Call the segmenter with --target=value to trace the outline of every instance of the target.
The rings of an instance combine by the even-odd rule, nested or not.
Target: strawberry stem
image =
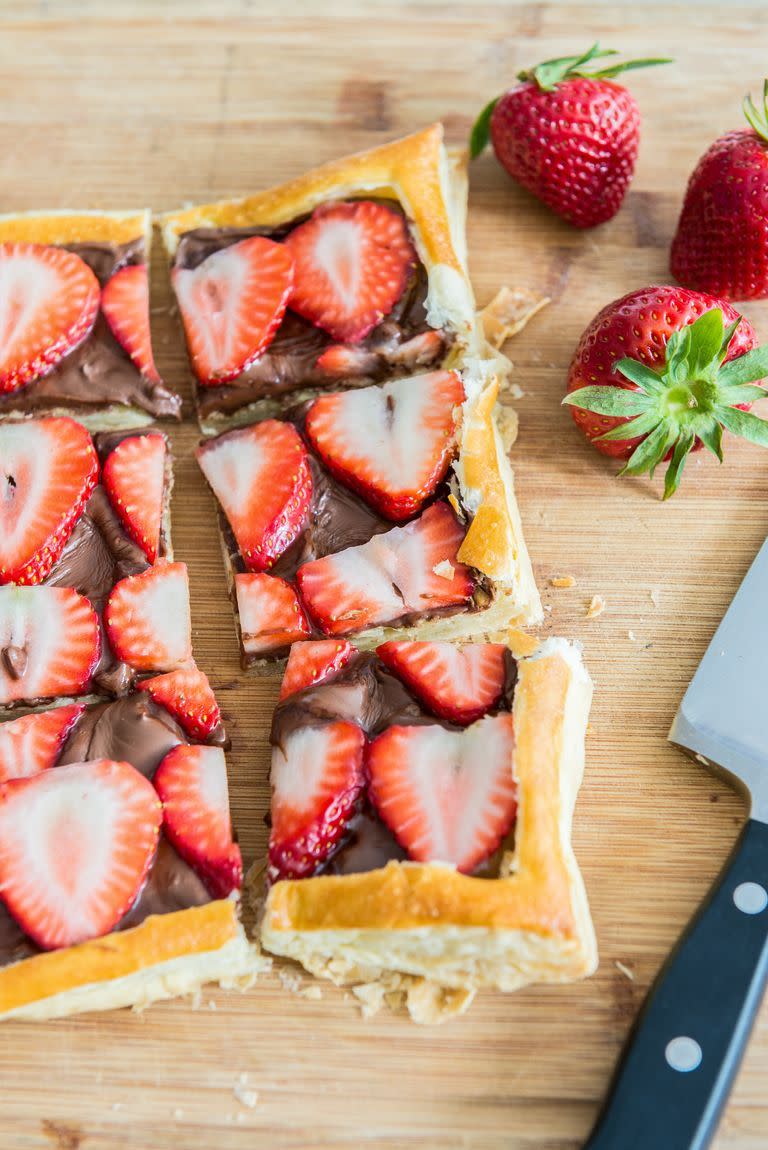
[[[746,119],[757,135],[768,142],[768,79],[764,79],[763,89],[763,108],[758,110],[749,92],[744,98],[742,106]]]
[[[722,429],[768,448],[768,422],[738,407],[766,396],[766,385],[756,383],[768,375],[768,346],[756,348],[726,363],[726,355],[741,318],[726,327],[722,310],[715,307],[690,324],[673,333],[667,341],[665,363],[658,371],[628,357],[615,362],[614,367],[631,385],[598,385],[581,388],[566,396],[563,403],[600,415],[627,419],[598,438],[604,441],[621,441],[643,437],[619,474],[639,475],[647,472],[650,476],[671,450],[672,454],[665,478],[664,500],[677,491],[686,458],[698,440],[722,462]]]
[[[616,50],[600,48],[599,43],[595,42],[586,52],[579,56],[562,57],[542,62],[532,69],[519,72],[517,78],[521,81],[533,81],[544,91],[553,91],[559,83],[576,76],[597,79],[604,79],[616,76],[626,71],[673,62],[672,58],[643,58],[611,64],[607,67],[586,67],[594,61],[618,54]]]

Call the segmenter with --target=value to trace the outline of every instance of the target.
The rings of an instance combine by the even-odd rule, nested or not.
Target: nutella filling
[[[318,357],[335,342],[329,335],[289,310],[268,349],[237,378],[222,385],[197,385],[196,398],[200,417],[205,418],[214,413],[231,414],[246,406],[263,401],[278,401],[280,408],[290,403],[290,393],[300,389],[316,390],[338,388],[339,384],[360,387],[417,370],[427,370],[442,363],[453,341],[449,333],[433,329],[427,322],[426,301],[428,287],[426,269],[419,263],[404,292],[391,312],[359,343],[342,345],[348,366],[343,373],[318,366]],[[176,267],[194,269],[215,252],[252,236],[263,236],[279,242],[295,227],[304,222],[306,216],[278,228],[199,228],[183,234],[180,239],[174,262]],[[399,204],[386,199],[387,207],[400,211]]]
[[[51,370],[17,391],[0,396],[0,414],[11,411],[35,412],[61,407],[75,411],[117,405],[138,408],[155,418],[180,418],[181,398],[160,383],[154,383],[143,376],[112,334],[106,321],[100,312],[89,335]],[[93,243],[74,243],[61,246],[81,257],[95,273],[102,287],[120,268],[146,263],[144,237],[139,237],[127,244]]]

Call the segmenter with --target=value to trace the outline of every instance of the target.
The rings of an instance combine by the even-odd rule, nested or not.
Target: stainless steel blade
[[[768,544],[766,540],[749,570],[708,648],[683,699],[668,738],[707,764],[721,768],[741,781],[750,793],[752,800],[752,817],[768,823]]]

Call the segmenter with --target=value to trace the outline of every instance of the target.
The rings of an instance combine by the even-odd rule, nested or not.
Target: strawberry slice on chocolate
[[[472,723],[498,704],[504,691],[506,672],[506,645],[490,643],[466,644],[462,648],[448,642],[390,641],[377,647],[377,654],[382,661],[424,704],[433,714],[461,725]]]
[[[514,733],[512,716],[506,712],[484,718],[462,731],[451,731],[439,726],[391,726],[368,745],[367,768],[370,781],[369,794],[380,816],[414,861],[450,863],[468,874],[497,849],[512,826],[516,815],[516,786],[513,774]]]
[[[313,403],[306,418],[306,433],[312,445],[332,473],[387,518],[396,521],[409,518],[418,511],[445,477],[456,445],[455,413],[465,398],[463,385],[456,372],[433,372],[391,382],[381,386],[322,396]]]
[[[13,780],[0,786],[0,888],[3,900],[20,927],[44,950],[63,947],[100,937],[112,930],[133,903],[141,887],[156,850],[162,815],[162,806],[152,785],[128,763],[103,759],[63,766],[28,779]]]
[[[119,659],[138,671],[170,671],[187,662],[192,657],[188,575],[185,564],[160,560],[145,572],[125,578],[116,583],[108,598],[104,613],[105,628],[111,648]]]
[[[100,286],[94,273],[79,256],[62,248],[31,243],[0,242],[0,392],[14,392],[25,384],[50,372],[63,357],[81,343],[92,329],[98,312],[100,297]]]
[[[73,704],[26,716],[0,724],[0,784],[12,779],[31,777],[55,765],[67,738],[78,719],[85,709],[85,704]]]
[[[299,640],[309,638],[310,627],[298,596],[293,586],[284,579],[264,574],[236,574],[235,587],[243,650],[247,656],[259,656],[280,650]]]
[[[13,702],[81,694],[88,684],[99,659],[101,646],[99,620],[90,602],[71,588],[47,587],[21,587],[7,586],[0,588],[0,706]]]
[[[298,727],[273,749],[271,769],[272,801],[272,824],[269,846],[269,877],[271,881],[311,876],[330,855],[345,833],[350,819],[356,811],[365,781],[363,763],[365,736],[356,724],[340,720],[322,725]]]
[[[295,262],[295,280],[290,302],[291,309],[341,342],[358,343],[391,311],[402,295],[417,261],[404,216],[393,208],[371,201],[360,200],[319,206],[307,221],[292,230],[284,241]]]
[[[53,417],[0,425],[0,583],[35,584],[45,579],[60,555],[97,481],[98,461],[90,434],[83,426],[70,419]]]
[[[179,723],[183,729],[191,738],[205,742],[221,723],[221,713],[207,676],[193,662],[171,672],[138,683],[139,688],[148,692],[154,701],[164,707]]]
[[[154,785],[163,803],[165,833],[181,856],[200,876],[214,897],[223,898],[242,887],[242,861],[239,847],[233,840],[224,752],[220,748],[178,745],[165,756],[154,775]]]
[[[142,264],[124,267],[111,276],[103,288],[101,303],[101,309],[115,338],[131,359],[141,374],[152,383],[158,384],[162,382],[155,363],[152,349],[149,314],[149,283],[147,266]]]
[[[111,503],[131,538],[141,547],[150,563],[154,563],[158,555],[162,522],[167,448],[165,437],[158,432],[123,439],[108,456],[103,467],[102,479]]]
[[[319,685],[348,664],[354,652],[354,648],[345,640],[321,640],[294,643],[290,650],[281,686],[280,696],[281,700],[307,687]]]
[[[293,284],[293,259],[287,247],[262,237],[251,237],[215,252],[193,269],[177,267],[172,271],[172,279],[180,309],[193,368],[200,383],[207,385],[222,384],[239,376],[265,351],[282,321]]]
[[[232,432],[202,444],[197,450],[197,460],[208,482],[222,507],[234,534],[240,552],[248,568],[258,572],[268,570],[298,536],[306,520],[312,494],[312,482],[306,449],[294,426],[280,421],[268,420],[254,426]]]
[[[465,532],[447,503],[439,502],[429,507],[417,520],[372,538],[369,542],[304,564],[298,569],[297,580],[302,598],[310,615],[320,629],[327,635],[346,635],[380,624],[393,623],[410,615],[417,616],[468,603],[472,597],[475,585],[470,569],[456,560]]]

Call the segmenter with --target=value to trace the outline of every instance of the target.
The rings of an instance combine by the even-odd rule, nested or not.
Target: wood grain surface
[[[444,119],[451,143],[464,142],[476,110],[509,83],[520,66],[583,47],[595,39],[638,55],[672,54],[678,65],[629,76],[644,115],[643,143],[634,187],[616,220],[583,234],[558,221],[511,183],[489,154],[472,168],[469,222],[471,266],[480,303],[505,281],[547,291],[553,301],[509,347],[519,388],[520,440],[513,453],[527,538],[548,611],[546,631],[582,639],[596,687],[586,780],[577,810],[575,844],[590,895],[602,955],[599,974],[582,985],[480,997],[467,1018],[426,1030],[388,1014],[364,1022],[349,995],[324,986],[322,1000],[307,998],[278,970],[245,995],[206,991],[197,1009],[185,1002],[43,1025],[10,1024],[0,1027],[0,1145],[15,1150],[365,1148],[369,1150],[574,1150],[587,1132],[625,1034],[661,961],[726,857],[746,810],[738,796],[666,744],[674,709],[715,627],[768,528],[768,454],[730,441],[722,469],[709,456],[692,459],[681,492],[669,506],[659,502],[659,483],[613,479],[612,465],[588,448],[559,404],[569,360],[582,327],[603,304],[633,288],[667,279],[667,251],[688,172],[715,135],[739,123],[742,92],[761,83],[765,63],[766,7],[515,4],[509,0],[457,3],[235,2],[6,2],[0,5],[0,164],[3,211],[51,207],[173,207],[182,202],[243,193],[298,174],[306,167]],[[198,436],[188,413],[173,437],[177,461],[173,510],[176,553],[190,565],[196,650],[221,699],[233,737],[230,771],[234,814],[248,862],[264,850],[268,723],[278,685],[241,675],[215,529],[214,507],[190,454]],[[764,1008],[716,1143],[717,1150],[763,1150],[768,1144],[768,1011]],[[158,363],[169,381],[189,396],[188,378],[160,251],[154,259],[153,319]],[[768,306],[752,303],[745,313],[768,339]],[[585,618],[594,594],[607,600],[603,616]],[[558,574],[576,577],[571,590],[549,586]]]

